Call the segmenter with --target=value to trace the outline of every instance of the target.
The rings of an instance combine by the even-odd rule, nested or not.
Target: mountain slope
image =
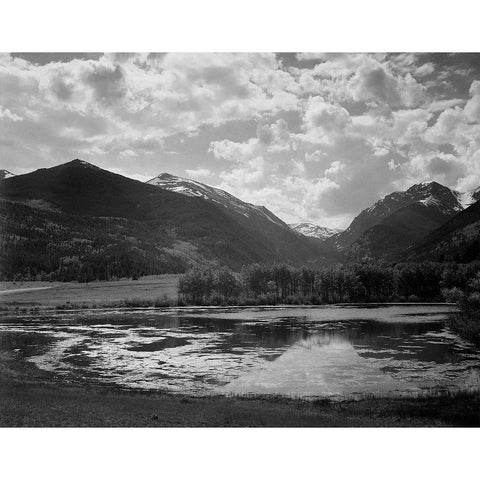
[[[272,263],[280,261],[302,264],[318,257],[319,248],[270,220],[267,234],[258,233],[258,222],[251,222],[246,216],[229,214],[226,210],[203,199],[169,191],[106,171],[80,160],[75,161],[3,180],[0,185],[1,202],[0,207],[1,234],[0,273],[9,278],[15,275],[36,275],[41,272],[47,273],[69,271],[74,279],[80,270],[88,277],[92,273],[84,272],[86,266],[95,270],[99,263],[105,263],[102,271],[104,276],[115,275],[141,266],[139,274],[181,271],[193,264],[211,262],[227,265],[236,269],[247,263],[260,262]]]
[[[330,252],[316,238],[307,238],[294,231],[284,222],[265,207],[251,204],[243,201],[223,190],[192,180],[175,176],[167,173],[163,173],[147,182],[149,185],[153,185],[160,189],[181,194],[185,196],[203,199],[221,210],[230,218],[250,231],[256,240],[270,246],[272,253],[276,253],[286,261],[293,261],[287,259],[296,258],[298,254],[312,258],[318,256],[321,262],[326,262]]]
[[[192,180],[172,175],[168,173],[163,173],[145,183],[159,187],[162,189],[179,193],[188,196],[199,197],[247,217],[254,216],[260,216],[283,227],[288,227],[284,222],[263,206],[259,206],[244,202],[227,192],[223,190]]]
[[[299,223],[289,224],[290,228],[299,233],[305,236],[310,237],[316,238],[324,240],[338,234],[342,231],[338,229],[332,229],[324,227],[307,222]]]
[[[453,216],[448,211],[444,211],[427,202],[416,202],[397,210],[377,224],[370,228],[356,241],[344,251],[345,256],[348,261],[361,261],[367,259],[394,261],[401,259],[405,250],[419,241],[429,233],[449,220]]]
[[[388,217],[398,210],[415,203],[423,204],[431,207],[430,211],[434,212],[436,210],[446,217],[452,216],[465,209],[460,200],[462,199],[461,195],[436,182],[415,184],[404,192],[393,192],[377,202],[371,207],[364,210],[355,218],[347,229],[335,237],[334,241],[337,247],[342,250],[353,244],[357,240],[370,228],[381,223]],[[416,229],[416,224],[411,226]]]
[[[1,169],[0,172],[0,180],[1,180],[15,176],[15,175],[8,171],[9,170]]]
[[[406,253],[406,259],[416,261],[428,260],[447,261],[454,261],[463,263],[467,263],[476,260],[480,260],[480,201],[478,201],[427,235],[421,242],[409,249]]]

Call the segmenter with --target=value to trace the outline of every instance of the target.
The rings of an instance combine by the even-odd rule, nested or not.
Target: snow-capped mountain
[[[337,234],[343,230],[337,229],[332,229],[324,227],[307,222],[291,224],[288,225],[295,231],[305,236],[317,238],[323,240]]]
[[[445,217],[445,220],[462,211],[477,200],[480,193],[478,189],[472,192],[462,193],[451,189],[436,182],[424,182],[411,186],[408,190],[393,192],[377,202],[372,206],[364,210],[355,218],[347,229],[335,238],[335,245],[341,249],[346,248],[357,240],[370,228],[380,223],[399,210],[412,205],[422,205],[430,210],[433,215]]]
[[[189,179],[172,175],[168,173],[163,173],[145,183],[147,183],[158,187],[167,190],[193,197],[200,197],[244,216],[248,218],[252,216],[261,216],[274,223],[285,228],[289,228],[282,220],[277,217],[265,207],[251,204],[243,201],[223,190]]]
[[[13,177],[15,175],[8,171],[9,170],[1,169],[0,172],[0,180]]]

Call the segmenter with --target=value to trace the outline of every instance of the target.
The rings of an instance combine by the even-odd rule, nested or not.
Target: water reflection
[[[196,394],[220,393],[270,393],[302,396],[337,395],[352,393],[407,391],[423,388],[479,386],[480,355],[445,328],[445,308],[415,306],[371,309],[353,308],[231,310],[195,312],[167,312],[94,313],[78,315],[54,315],[49,317],[3,318],[0,328],[0,351],[10,352],[44,369],[76,381],[95,381],[145,389],[165,389]]]

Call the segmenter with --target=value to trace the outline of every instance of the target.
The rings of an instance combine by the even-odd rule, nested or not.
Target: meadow
[[[171,274],[155,275],[143,277],[138,280],[127,279],[115,281],[99,281],[86,283],[68,282],[42,282],[34,281],[0,282],[0,306],[7,307],[33,307],[37,306],[54,307],[60,305],[87,305],[91,306],[117,303],[141,298],[146,301],[154,301],[165,297],[176,298],[179,275]]]

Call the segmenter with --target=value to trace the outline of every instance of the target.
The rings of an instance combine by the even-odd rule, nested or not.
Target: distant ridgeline
[[[92,281],[166,273],[182,273],[196,266],[227,267],[238,273],[244,265],[260,264],[271,265],[284,263],[294,267],[320,268],[337,264],[419,262],[426,261],[469,263],[480,259],[480,191],[457,192],[435,182],[414,185],[405,192],[394,192],[359,214],[345,231],[341,232],[306,223],[288,225],[264,207],[247,203],[219,189],[191,180],[164,174],[144,183],[112,173],[80,160],[76,160],[58,166],[17,176],[5,171],[0,182],[0,279],[27,279]]]

